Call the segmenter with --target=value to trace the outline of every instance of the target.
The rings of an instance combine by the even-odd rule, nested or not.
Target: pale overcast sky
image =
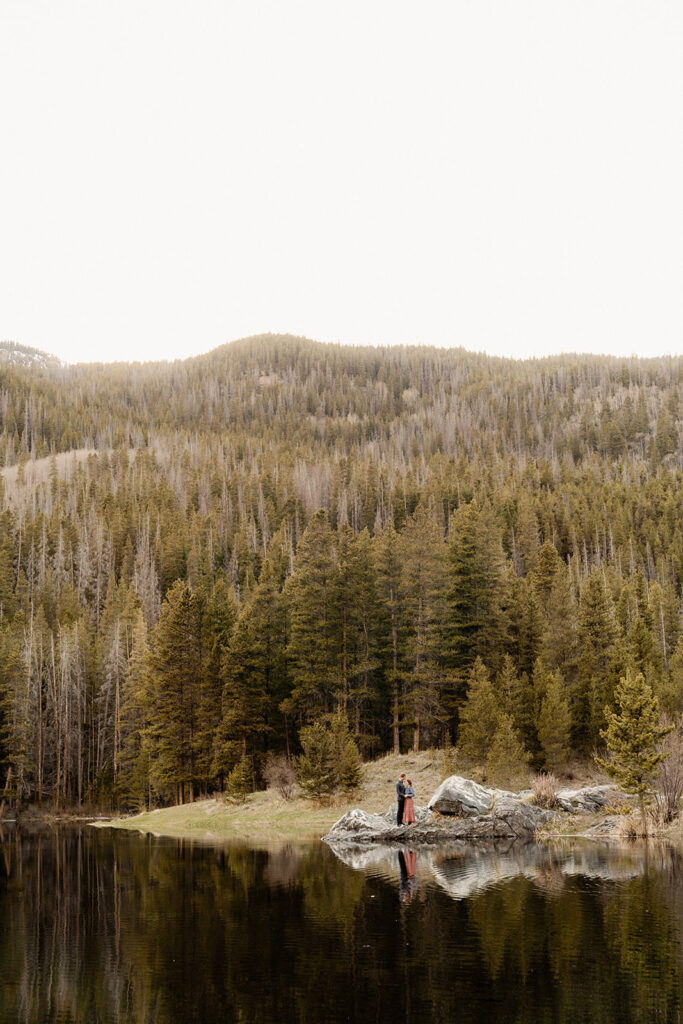
[[[683,352],[683,4],[678,0],[453,0],[416,2],[359,0],[192,0],[1,0],[0,13],[0,337],[47,349],[68,360],[181,358],[247,335],[274,330],[352,344],[426,343],[523,356],[565,351],[653,354]]]

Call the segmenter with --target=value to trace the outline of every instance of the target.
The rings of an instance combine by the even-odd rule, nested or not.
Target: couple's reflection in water
[[[417,868],[417,851],[414,850],[398,851],[398,859],[400,875],[399,892],[399,899],[402,904],[409,904],[416,896],[418,891]]]

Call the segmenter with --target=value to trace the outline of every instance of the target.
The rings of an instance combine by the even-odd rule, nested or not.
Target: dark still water
[[[683,861],[680,851],[664,847],[608,849],[596,845],[536,846],[474,850],[469,845],[442,851],[373,851],[343,860],[322,844],[266,850],[240,846],[208,846],[82,827],[19,834],[5,827],[0,840],[0,1021],[5,1022],[279,1022],[529,1022],[680,1022],[683,1002]]]

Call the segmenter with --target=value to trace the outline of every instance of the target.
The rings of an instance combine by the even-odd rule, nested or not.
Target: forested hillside
[[[573,356],[515,363],[458,350],[342,348],[290,337],[266,336],[233,343],[201,357],[170,364],[0,365],[0,751],[12,796],[60,801],[114,801],[126,807],[153,800],[186,799],[214,787],[245,756],[256,780],[267,750],[296,752],[301,725],[341,707],[364,755],[441,742],[447,734],[478,758],[518,744],[536,766],[556,767],[599,746],[604,706],[627,668],[644,672],[669,716],[683,712],[683,640],[680,635],[683,570],[682,359],[624,360]]]

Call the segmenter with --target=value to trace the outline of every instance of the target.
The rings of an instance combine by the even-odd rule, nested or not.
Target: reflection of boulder
[[[367,845],[360,846],[335,843],[332,847],[337,858],[347,865],[355,870],[367,870],[379,868],[383,869],[381,873],[392,874],[395,863],[396,853],[399,848],[387,844]]]
[[[523,875],[532,879],[536,877],[539,861],[543,853],[543,848],[534,844],[519,844],[508,853],[500,853],[494,848],[486,851],[476,850],[469,850],[466,854],[454,857],[448,857],[432,864],[432,870],[434,877],[442,889],[455,899],[463,899],[491,885]]]
[[[489,811],[495,800],[501,797],[512,797],[516,795],[506,791],[493,789],[489,789],[473,781],[453,774],[439,786],[429,802],[429,807],[441,814],[462,816],[466,817],[485,814]]]
[[[531,841],[489,842],[481,843],[470,840],[419,848],[420,879],[436,885],[454,899],[466,899],[489,887],[511,882],[518,877],[525,877],[537,887],[546,891],[559,892],[571,877],[617,881],[636,877],[644,873],[648,857],[652,860],[652,852],[645,853],[643,848],[606,846],[574,841],[549,846]],[[349,847],[332,843],[332,848],[337,857],[352,868],[393,880],[397,877],[397,853],[406,847],[395,843]]]
[[[562,862],[562,871],[567,876],[578,876],[616,881],[629,879],[644,874],[644,855],[642,850],[633,851],[626,848],[616,848],[600,845],[578,846],[569,851]]]

